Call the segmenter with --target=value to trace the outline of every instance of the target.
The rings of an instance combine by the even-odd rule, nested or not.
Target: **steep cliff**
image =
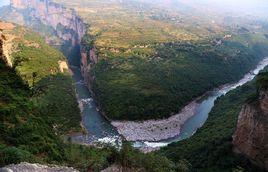
[[[79,43],[86,30],[85,24],[83,22],[81,18],[77,15],[73,9],[68,9],[61,5],[53,2],[49,0],[11,0],[11,7],[15,9],[23,10],[27,10],[29,12],[28,16],[31,17],[36,20],[40,21],[42,24],[51,26],[55,31],[58,37],[64,40],[65,41],[71,41],[72,45]]]
[[[233,149],[235,153],[242,154],[248,158],[256,165],[263,169],[268,170],[268,134],[267,136],[268,130],[268,91],[260,91],[257,100],[253,102],[244,105],[239,115],[237,126],[236,130],[233,136],[233,145],[234,145]]]
[[[13,43],[12,42],[15,37],[15,36],[9,33],[7,33],[15,27],[14,25],[10,23],[2,22],[0,21],[0,52],[0,57],[10,66],[12,66],[12,61],[11,56]]]
[[[84,36],[81,42],[81,47],[80,51],[81,55],[81,72],[84,78],[84,81],[89,89],[91,89],[91,84],[94,78],[91,73],[91,69],[93,65],[98,63],[99,61],[97,54],[97,50],[95,46],[94,45],[94,38],[93,38],[88,34]]]

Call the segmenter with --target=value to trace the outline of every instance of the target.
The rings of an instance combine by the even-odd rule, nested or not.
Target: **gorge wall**
[[[233,136],[233,143],[234,147],[233,148],[235,153],[242,154],[244,155],[252,161],[252,163],[258,166],[263,169],[268,170],[268,134],[267,136],[268,130],[268,91],[260,91],[259,96],[257,102],[251,103],[246,104],[242,109],[239,116],[236,130]]]
[[[86,31],[86,27],[82,20],[76,13],[73,9],[68,9],[61,5],[57,3],[55,3],[50,0],[11,0],[11,7],[15,9],[22,10],[27,10],[28,14],[26,14],[46,25],[53,27],[57,34],[57,36],[65,41],[71,41],[72,45],[78,44],[81,40]]]

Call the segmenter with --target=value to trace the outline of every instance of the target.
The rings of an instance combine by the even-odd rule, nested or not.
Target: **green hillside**
[[[247,42],[251,47],[245,46],[241,41],[237,41],[242,36],[238,36],[228,40],[223,40],[221,45],[214,45],[210,40],[195,42],[186,42],[168,43],[152,46],[156,54],[144,58],[137,53],[129,56],[117,56],[107,60],[101,60],[92,70],[95,77],[93,84],[93,90],[100,105],[110,118],[115,119],[120,119],[137,120],[167,117],[179,111],[182,107],[195,98],[212,89],[224,84],[238,80],[255,66],[261,58],[266,57],[268,50],[268,41],[262,35],[255,40],[248,38]]]

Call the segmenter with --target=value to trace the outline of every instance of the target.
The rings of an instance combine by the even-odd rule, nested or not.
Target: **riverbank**
[[[207,93],[202,96],[198,98],[191,102],[181,110],[181,112],[167,119],[159,120],[151,120],[134,122],[132,121],[112,121],[112,125],[118,130],[119,134],[123,135],[128,141],[151,141],[155,142],[173,138],[181,134],[181,129],[185,122],[195,115],[197,114],[197,109],[200,104],[199,100],[203,97],[207,95]],[[268,65],[268,58],[264,58],[259,64],[256,68],[245,75],[241,80],[236,83],[232,84],[227,84],[218,88],[214,90],[220,93],[218,96],[224,95],[229,91],[233,89],[246,83],[254,78],[264,67]]]
[[[170,117],[171,118],[160,120],[149,120],[140,122],[128,121],[112,121],[112,125],[117,128],[118,132],[124,136],[128,141],[158,141],[174,137],[180,134],[180,130],[182,125],[186,122],[187,119],[195,114],[196,109],[198,105],[198,104],[195,99],[194,101],[193,101],[182,109],[180,113]]]

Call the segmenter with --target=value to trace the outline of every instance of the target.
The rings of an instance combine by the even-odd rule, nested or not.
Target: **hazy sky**
[[[237,7],[238,9],[241,8],[268,8],[268,0],[198,0],[201,2],[213,3],[219,5],[226,5],[226,7]],[[267,12],[268,14],[268,11]]]
[[[9,5],[10,1],[11,0],[0,0],[0,7],[5,5]]]

